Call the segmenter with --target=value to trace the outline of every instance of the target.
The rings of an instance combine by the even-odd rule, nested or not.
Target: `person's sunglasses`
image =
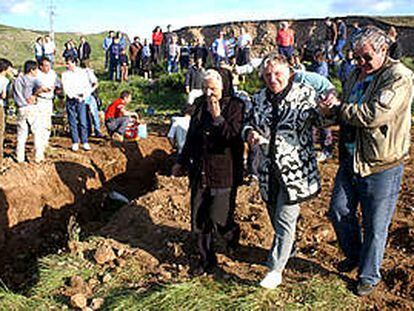
[[[362,60],[366,61],[364,62],[369,62],[373,60],[373,57],[369,54],[365,54],[361,55],[355,55],[354,57],[357,62],[361,61]]]

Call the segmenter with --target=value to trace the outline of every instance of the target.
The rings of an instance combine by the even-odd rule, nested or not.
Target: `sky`
[[[323,0],[319,1],[309,0],[282,1],[278,0],[249,0],[245,1],[235,0],[144,0],[0,0],[0,24],[37,30],[49,30],[49,8],[52,3],[55,10],[54,27],[56,32],[70,32],[95,33],[111,29],[124,31],[130,36],[138,35],[148,39],[153,28],[159,24],[164,30],[167,24],[171,24],[173,30],[186,26],[204,25],[232,21],[274,19],[321,18],[329,16],[364,15],[414,15],[414,0]]]

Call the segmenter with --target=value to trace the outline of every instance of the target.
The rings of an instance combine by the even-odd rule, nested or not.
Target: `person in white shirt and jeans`
[[[79,151],[79,139],[82,144],[83,149],[87,151],[91,149],[88,143],[88,137],[87,114],[85,101],[88,99],[91,94],[91,88],[89,78],[87,72],[83,69],[76,66],[76,59],[73,57],[69,57],[66,61],[67,70],[62,75],[62,83],[63,89],[66,95],[66,106],[70,132],[72,140],[72,151]]]

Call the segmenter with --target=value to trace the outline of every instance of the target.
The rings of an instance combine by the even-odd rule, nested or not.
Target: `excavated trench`
[[[28,284],[38,257],[54,253],[66,245],[68,237],[67,223],[71,215],[75,216],[85,234],[92,232],[101,226],[115,210],[115,205],[109,194],[114,191],[120,193],[129,199],[134,199],[152,189],[156,181],[155,174],[167,172],[171,148],[167,138],[151,136],[148,139],[130,143],[102,142],[94,147],[92,152],[73,153],[61,148],[51,155],[48,161],[39,165],[33,164],[13,164],[0,178],[0,263],[1,267],[0,277],[9,287],[17,288]]]

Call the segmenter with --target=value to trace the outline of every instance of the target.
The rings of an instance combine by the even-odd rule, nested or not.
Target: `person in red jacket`
[[[162,54],[161,50],[163,50],[161,48],[163,40],[163,34],[161,28],[162,27],[157,26],[154,30],[152,34],[152,40],[153,52],[152,54],[154,63],[156,64],[161,61]]]
[[[291,29],[289,23],[286,21],[284,21],[280,23],[280,27],[277,33],[276,42],[278,46],[278,50],[280,54],[284,55],[287,59],[290,59],[294,50],[294,37],[295,35],[293,29]]]
[[[135,118],[138,119],[138,115],[134,112],[129,111],[125,108],[127,104],[131,102],[132,98],[131,92],[127,90],[121,92],[120,97],[111,103],[107,108],[105,112],[105,124],[107,129],[110,136],[118,140],[122,140],[128,125],[131,121],[131,118]]]

